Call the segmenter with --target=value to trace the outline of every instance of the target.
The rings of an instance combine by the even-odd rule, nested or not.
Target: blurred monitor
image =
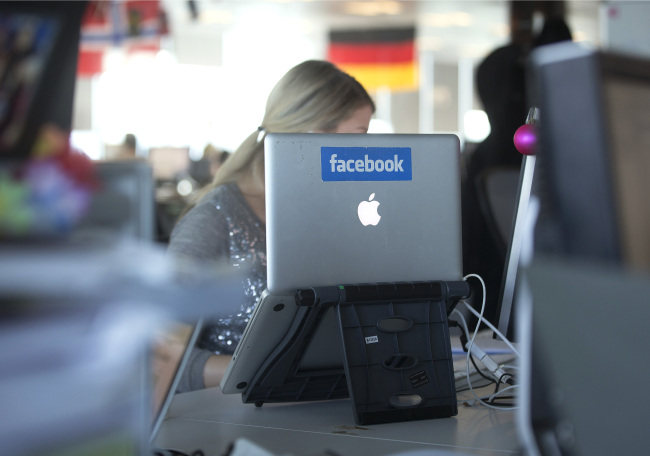
[[[56,2],[40,1],[2,1],[0,5],[0,160],[23,160],[30,155],[40,127],[51,123],[64,131],[70,130],[71,126],[81,18],[87,1],[69,2],[63,7]]]
[[[650,59],[610,58],[604,61],[607,71],[603,74],[604,92],[604,104],[608,113],[606,129],[609,133],[609,150],[613,173],[611,177],[614,184],[614,197],[619,233],[620,247],[624,263],[632,268],[650,270],[650,213],[647,202],[647,197],[650,193],[650,108]]]
[[[143,401],[148,398],[143,376],[144,350],[144,334],[140,334],[142,321],[120,307],[124,303],[113,299],[103,308],[83,290],[84,285],[65,283],[49,289],[47,295],[38,290],[40,283],[50,278],[36,275],[30,292],[18,294],[14,300],[21,303],[23,307],[0,323],[0,363],[3,367],[0,376],[0,440],[3,454],[17,456],[57,456],[104,455],[141,456],[147,454],[149,430],[143,419]],[[64,270],[80,256],[64,256],[59,262]],[[37,254],[31,254],[46,260],[52,253]],[[60,279],[67,274],[51,273]],[[92,271],[92,259],[84,255],[89,262]]]
[[[645,201],[650,192],[650,117],[650,60],[628,55],[607,53],[575,43],[565,43],[543,47],[532,56],[531,97],[541,110],[541,129],[538,168],[542,176],[538,190],[542,205],[535,236],[537,250],[576,258],[624,264],[632,268],[650,270],[650,209]]]
[[[148,160],[153,170],[153,176],[156,181],[172,181],[176,180],[180,177],[188,175],[190,169],[191,161],[189,154],[189,147],[154,147],[149,150]]]
[[[533,192],[539,198],[540,210],[535,229],[535,258],[527,276],[533,301],[532,307],[524,305],[518,324],[531,353],[521,370],[522,400],[525,405],[518,412],[520,432],[530,454],[555,455],[593,454],[593,448],[606,449],[616,434],[627,444],[639,435],[638,429],[630,434],[630,424],[640,420],[634,418],[620,420],[622,416],[632,415],[639,408],[627,398],[614,398],[628,411],[597,414],[583,406],[611,384],[613,378],[625,378],[641,360],[634,355],[622,353],[630,334],[642,334],[634,327],[641,313],[634,310],[634,299],[626,280],[603,286],[610,277],[626,269],[650,271],[650,208],[645,200],[650,193],[650,60],[630,55],[612,53],[574,43],[563,43],[541,47],[532,52],[529,67],[529,100],[540,108],[539,143]],[[536,271],[535,265],[550,258],[573,267],[564,272],[556,266]],[[632,321],[617,319],[610,310],[617,308],[630,306]],[[591,274],[586,265],[609,268],[603,279]],[[563,379],[568,379],[580,389],[569,391]],[[551,400],[567,393],[566,400]],[[574,367],[569,370],[561,368],[568,363]],[[613,410],[600,404],[598,410]],[[601,375],[604,366],[608,375]]]
[[[99,161],[94,163],[100,185],[98,192],[94,195],[89,208],[77,230],[77,235],[90,234],[96,236],[101,236],[108,239],[125,238],[148,241],[153,241],[155,230],[154,201],[154,186],[151,167],[145,160],[132,159],[119,161]]]

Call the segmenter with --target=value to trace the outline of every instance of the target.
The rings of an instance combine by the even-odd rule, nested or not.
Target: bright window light
[[[472,142],[481,142],[490,134],[491,130],[490,124],[486,113],[482,110],[469,110],[464,115],[464,135],[466,140]]]
[[[369,127],[368,133],[394,133],[394,129],[391,123],[381,119],[371,119]]]
[[[296,33],[282,32],[281,28],[269,34],[264,46],[269,49],[283,49],[291,47],[292,52],[279,59],[277,53],[261,52],[258,44],[250,40],[250,36],[237,29],[224,34],[223,67],[179,64],[167,51],[160,51],[155,58],[133,60],[122,66],[115,65],[97,79],[93,92],[93,129],[98,132],[104,144],[115,145],[122,143],[127,133],[135,134],[139,147],[146,149],[156,146],[189,146],[192,153],[202,150],[208,143],[233,152],[244,139],[256,130],[263,118],[265,102],[271,89],[282,75],[294,65],[317,53],[307,36],[296,38]]]
[[[182,180],[177,183],[177,192],[182,196],[189,196],[194,189],[193,186],[191,182],[185,179]]]
[[[233,79],[216,67],[181,65],[165,63],[165,71],[161,71],[153,61],[150,66],[142,64],[135,69],[129,67],[104,73],[98,80],[96,94],[96,125],[103,142],[107,144],[120,144],[127,133],[134,133],[139,144],[146,148],[154,146],[189,146],[201,149],[210,141],[221,147],[232,144],[228,129],[233,127],[228,119],[229,107],[239,101],[234,97],[246,89],[233,83]],[[249,130],[254,130],[255,125],[248,125]],[[240,134],[236,140],[240,141],[244,138]]]
[[[93,160],[103,159],[103,150],[100,138],[95,132],[87,130],[72,130],[70,137],[70,141],[73,148],[84,153]]]

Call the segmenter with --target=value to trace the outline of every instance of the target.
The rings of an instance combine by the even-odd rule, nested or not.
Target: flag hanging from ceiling
[[[414,90],[418,88],[418,76],[415,43],[415,27],[399,28],[359,30],[331,31],[329,35],[328,60],[356,78],[368,90],[375,90],[381,88],[387,88],[394,91],[409,90]]]
[[[93,0],[88,3],[81,23],[81,35],[77,74],[81,76],[91,76],[102,71],[105,53],[112,48],[122,48],[127,55],[139,52],[156,52],[160,50],[160,38],[168,33],[166,16],[159,0]]]

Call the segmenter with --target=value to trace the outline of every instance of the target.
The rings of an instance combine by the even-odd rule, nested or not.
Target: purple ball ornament
[[[535,125],[530,122],[519,127],[516,131],[513,140],[516,148],[522,155],[535,155],[536,151],[537,133]]]

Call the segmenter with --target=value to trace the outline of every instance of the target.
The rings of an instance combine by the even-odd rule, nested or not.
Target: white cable
[[[474,344],[471,348],[475,357],[487,368],[489,372],[496,376],[496,380],[505,376],[512,377],[512,376],[503,371],[503,368],[512,367],[514,368],[514,366],[499,365],[488,356],[486,352],[481,349],[478,344]],[[452,313],[457,313],[460,318],[461,330],[464,330],[465,335],[468,340],[470,339],[470,333],[464,315],[455,308]],[[463,349],[469,349],[467,346]]]
[[[503,368],[507,366],[496,366],[496,362],[494,368],[495,369],[490,368],[487,364],[487,361],[484,362],[485,356],[484,352],[483,356],[475,354],[475,355],[487,368],[489,373],[493,373],[499,376],[506,374],[503,370],[500,374],[497,370],[499,367]],[[465,335],[468,341],[470,339],[470,335],[466,320],[463,314],[456,309],[454,309],[453,312],[457,313],[461,320],[462,326],[461,330],[465,329],[464,330]],[[474,344],[471,348],[478,348],[478,344]],[[467,349],[467,347],[463,347],[463,349]]]
[[[480,282],[482,286],[482,300],[480,313],[478,313],[464,301],[466,307],[472,311],[478,318],[478,319],[475,331],[467,345],[466,368],[466,379],[469,389],[477,401],[486,407],[498,410],[514,410],[518,408],[517,406],[509,407],[500,407],[494,406],[485,401],[477,394],[472,386],[470,379],[470,358],[472,354],[472,348],[480,328],[481,322],[490,323],[484,320],[483,315],[485,310],[486,300],[486,287],[482,278],[476,274],[469,274],[464,277],[464,281],[471,277],[477,278]],[[505,391],[518,387],[518,385],[514,385],[503,389],[501,392],[494,393],[491,397],[495,397]],[[518,357],[519,355],[515,348],[508,341],[507,343],[509,346]],[[508,340],[498,333],[504,341]]]
[[[483,313],[484,309],[483,308],[480,314],[467,303],[468,302],[462,301],[465,305],[474,315],[478,317],[479,321],[479,325],[476,327],[480,326],[481,321],[487,325],[491,329],[504,341],[517,357],[519,357],[519,353],[509,340],[491,323],[483,318]]]
[[[501,365],[492,359],[477,343],[468,348],[472,353],[489,371],[494,378],[498,381],[503,381],[506,383],[512,379],[512,375],[506,372]]]

